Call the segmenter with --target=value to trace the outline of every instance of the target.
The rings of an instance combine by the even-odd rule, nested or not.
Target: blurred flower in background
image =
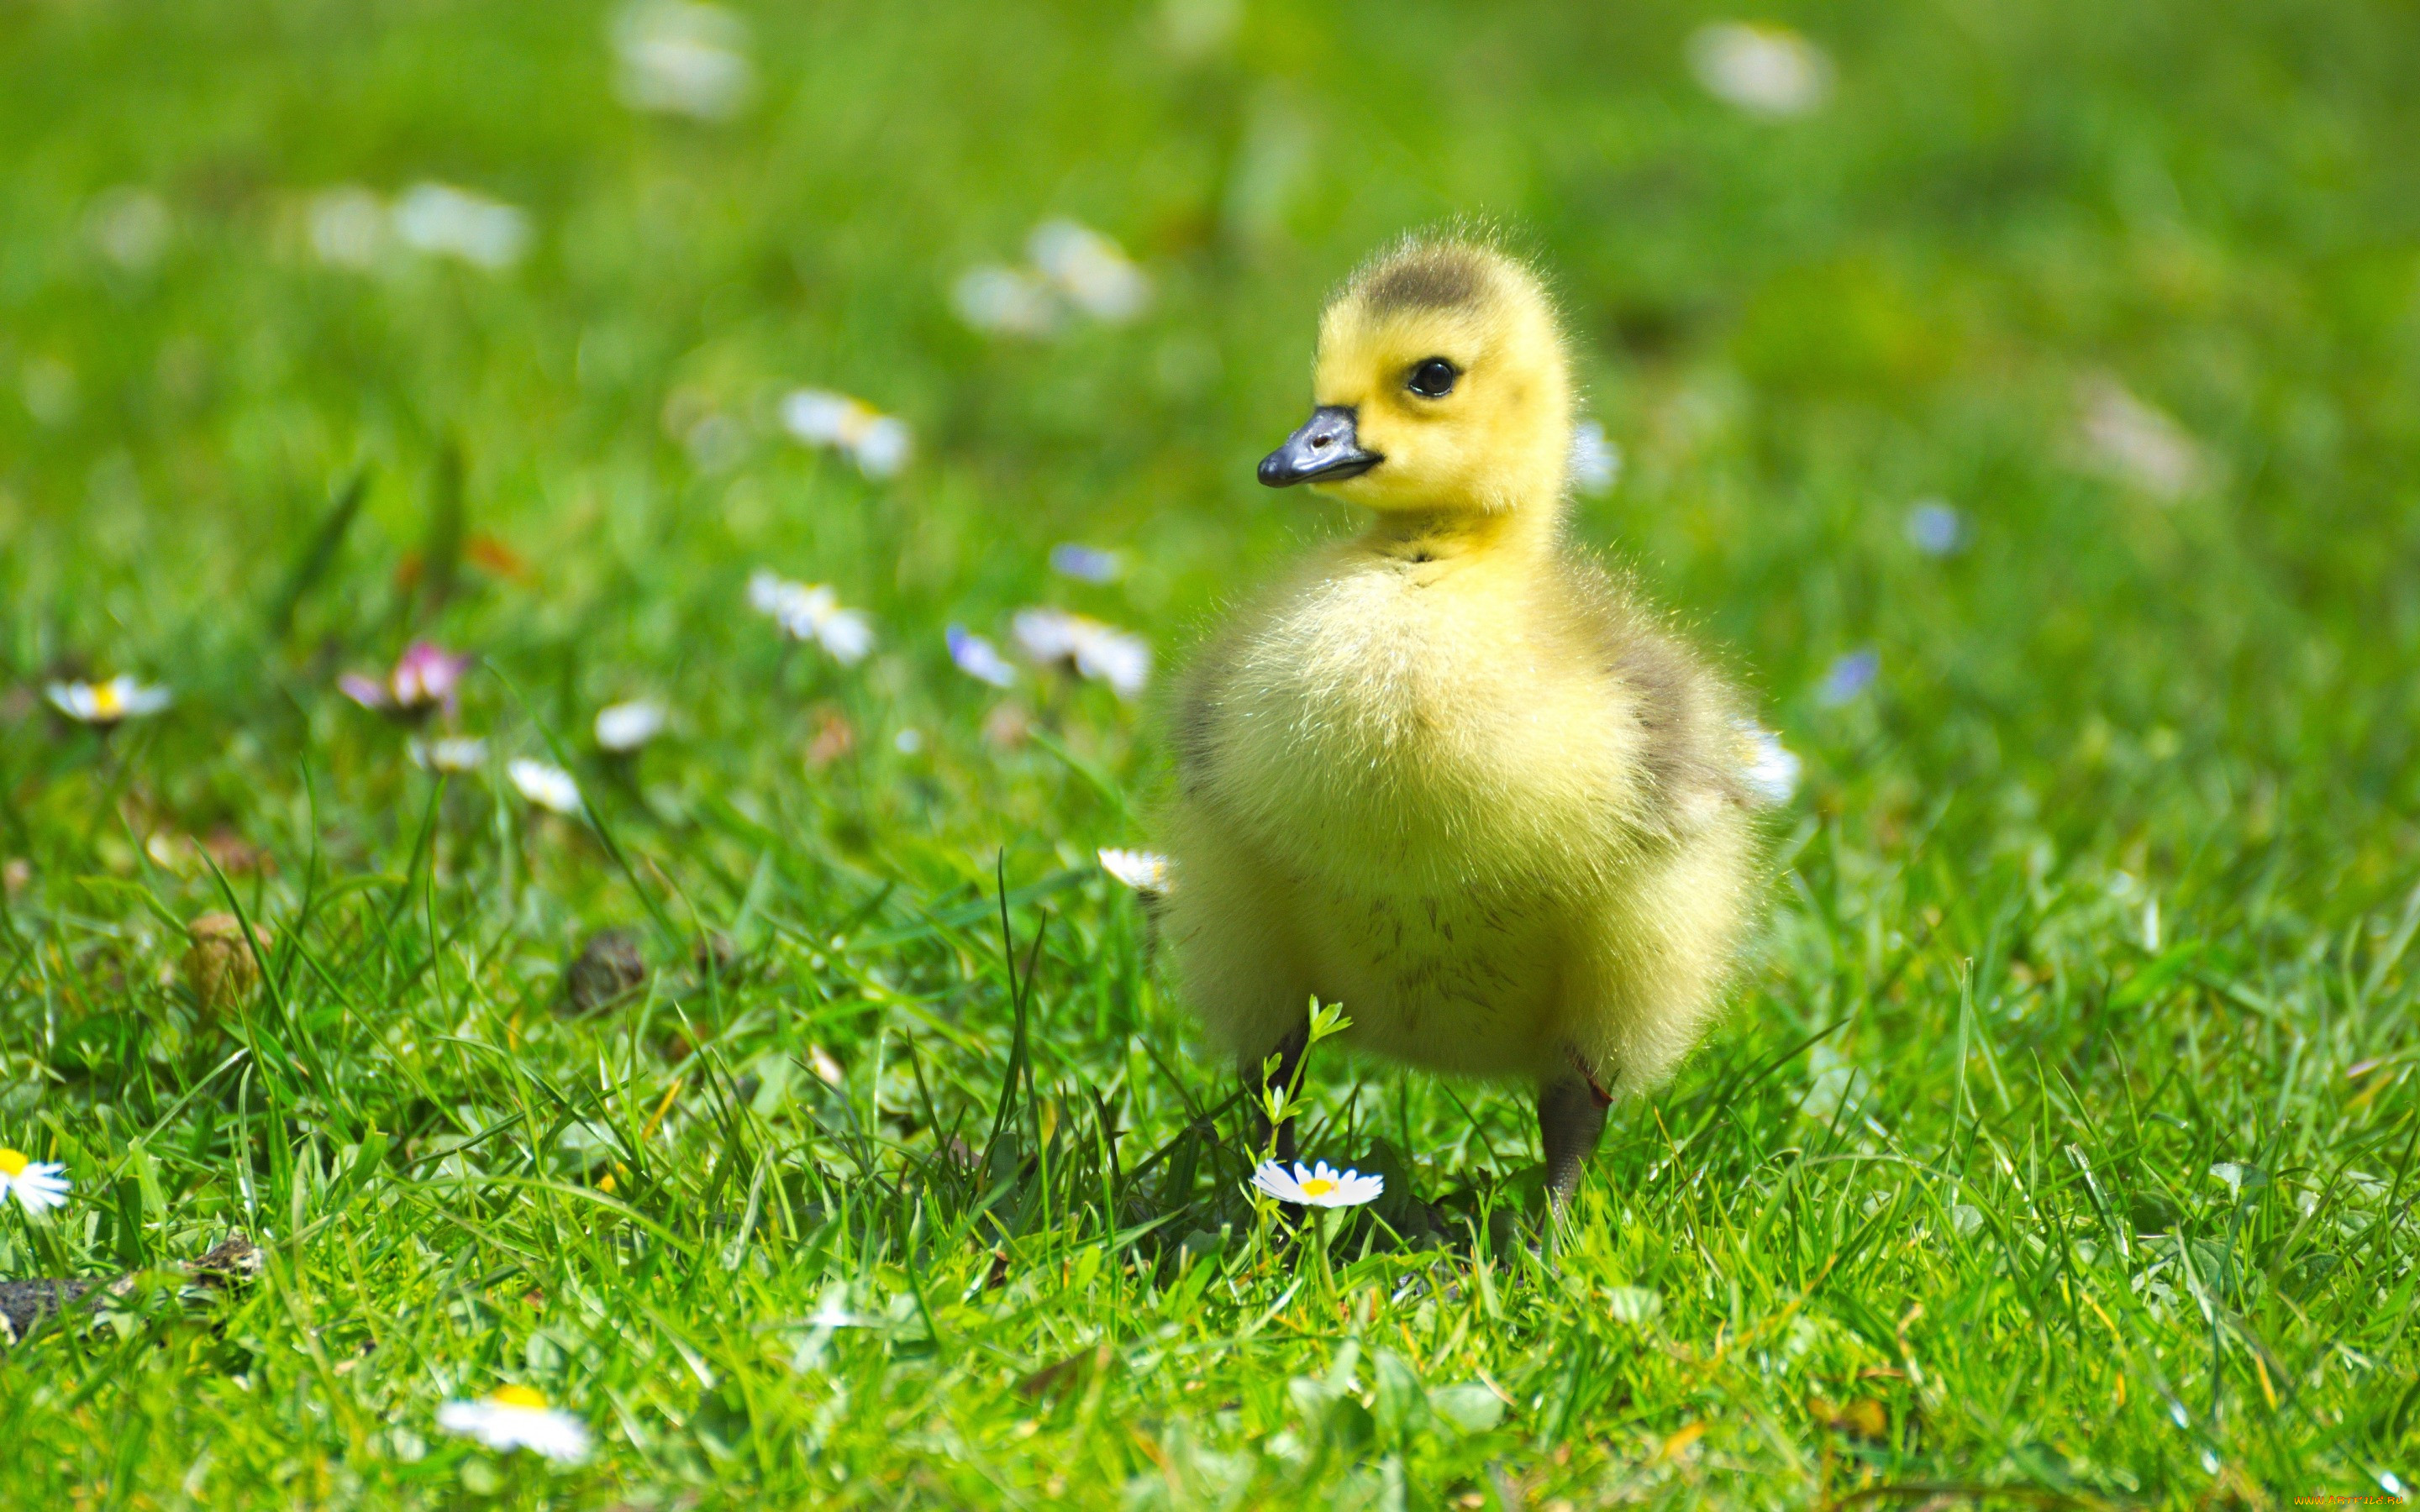
[[[1063,218],[1048,220],[1037,226],[1028,240],[1028,255],[1036,270],[1078,310],[1103,321],[1120,324],[1137,317],[1147,305],[1151,292],[1148,278],[1113,239],[1076,222]]]
[[[625,754],[635,751],[653,740],[664,728],[666,717],[661,707],[650,702],[641,700],[615,703],[599,710],[594,720],[594,734],[598,747],[609,753]]]
[[[473,737],[445,737],[432,741],[411,740],[407,747],[410,759],[422,769],[449,774],[458,774],[477,770],[485,762],[489,746],[484,739]]]
[[[1609,492],[1619,481],[1622,459],[1619,448],[1608,439],[1603,425],[1592,419],[1580,422],[1574,429],[1569,468],[1573,485],[1582,495],[1600,496]]]
[[[576,779],[566,771],[551,764],[526,758],[517,758],[507,764],[507,778],[522,797],[535,806],[566,816],[577,815],[582,810],[582,800]]]
[[[840,607],[834,591],[826,585],[791,582],[764,568],[751,576],[747,593],[752,608],[773,618],[794,640],[814,640],[843,665],[853,665],[870,652],[875,639],[870,620],[861,612]]]
[[[448,1433],[471,1438],[500,1452],[525,1447],[550,1460],[574,1464],[586,1457],[591,1443],[587,1427],[576,1418],[550,1407],[545,1396],[535,1389],[520,1385],[504,1385],[485,1398],[447,1400],[438,1408],[437,1427]]]
[[[953,285],[951,298],[954,309],[970,327],[990,333],[1038,337],[1057,329],[1061,308],[1045,281],[1035,272],[998,264],[986,264],[969,270]]]
[[[1826,707],[1838,707],[1851,702],[1868,690],[1877,679],[1879,671],[1879,654],[1869,646],[1841,655],[1830,666],[1815,689],[1816,702]]]
[[[456,712],[458,686],[473,658],[468,656],[449,653],[430,641],[413,641],[383,680],[356,672],[346,673],[338,679],[339,690],[361,706],[414,721],[440,708],[449,717]]]
[[[2087,460],[2094,469],[2165,502],[2171,502],[2209,483],[2213,470],[2196,440],[2167,413],[2137,397],[2113,377],[2100,374],[2079,384],[2079,435]]]
[[[1048,560],[1052,569],[1066,577],[1093,584],[1106,584],[1117,580],[1124,574],[1125,563],[1120,553],[1074,543],[1062,543],[1051,549]]]
[[[1018,611],[1012,620],[1012,633],[1021,649],[1038,664],[1069,664],[1080,675],[1108,683],[1121,699],[1133,699],[1148,682],[1151,658],[1150,645],[1139,637],[1090,618],[1049,608],[1033,608]]]
[[[1057,331],[1070,310],[1113,325],[1132,320],[1147,307],[1152,291],[1148,277],[1111,238],[1071,220],[1055,217],[1037,225],[1028,239],[1029,268],[985,263],[969,270],[952,286],[952,304],[968,325],[989,333],[1037,336]]]
[[[517,208],[467,190],[425,181],[407,190],[394,204],[391,215],[392,232],[404,246],[427,255],[454,257],[492,272],[513,267],[525,253],[533,234],[527,215]]]
[[[161,260],[170,239],[174,224],[167,205],[155,192],[137,186],[118,186],[95,196],[85,215],[85,231],[92,245],[108,260],[129,272],[147,271]]]
[[[1750,793],[1762,804],[1776,806],[1788,803],[1795,794],[1802,771],[1801,759],[1783,745],[1778,734],[1747,718],[1741,718],[1735,723],[1747,755],[1743,774]]]
[[[122,674],[99,684],[81,681],[51,683],[46,689],[46,698],[57,711],[79,722],[104,727],[114,726],[126,719],[149,716],[169,706],[173,696],[165,687],[144,684],[131,676]]]
[[[954,624],[947,627],[945,638],[953,663],[969,676],[996,687],[1010,687],[1017,678],[1016,670],[990,641]]]
[[[1933,557],[1945,557],[1954,553],[1964,544],[1966,529],[1963,517],[1956,508],[1937,498],[1924,498],[1910,506],[1904,521],[1904,532],[1909,543],[1922,554]]]
[[[852,457],[863,474],[876,480],[893,476],[905,467],[912,451],[912,434],[904,421],[876,410],[856,398],[830,391],[809,388],[793,391],[782,400],[781,418],[785,429],[801,441],[819,448],[836,450]]]
[[[1819,108],[1829,94],[1833,68],[1824,54],[1801,34],[1788,27],[1770,23],[1723,23],[1702,26],[1688,39],[1687,56],[1699,83],[1715,98],[1749,113],[1777,117],[1803,116]]]
[[[358,185],[343,185],[318,193],[310,199],[305,211],[308,237],[314,253],[323,263],[363,270],[375,264],[389,235],[388,209],[378,194]]]
[[[756,75],[747,54],[749,29],[742,17],[719,6],[666,0],[644,0],[619,12],[610,32],[618,63],[617,94],[625,104],[638,111],[684,116],[706,121],[728,120],[742,112],[753,95]]]

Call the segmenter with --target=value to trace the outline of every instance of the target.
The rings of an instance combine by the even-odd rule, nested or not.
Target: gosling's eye
[[[1458,369],[1446,359],[1432,357],[1416,365],[1408,381],[1411,392],[1425,397],[1439,398],[1450,393],[1459,375]]]

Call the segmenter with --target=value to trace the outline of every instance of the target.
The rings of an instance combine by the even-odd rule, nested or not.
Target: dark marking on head
[[[1362,282],[1358,294],[1371,312],[1381,314],[1415,309],[1452,309],[1478,303],[1486,288],[1487,271],[1481,255],[1472,249],[1451,245],[1419,247],[1394,257],[1374,270]]]

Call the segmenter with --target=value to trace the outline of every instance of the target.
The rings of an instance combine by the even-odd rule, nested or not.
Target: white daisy
[[[2174,501],[2209,482],[2214,470],[2199,442],[2173,416],[2134,395],[2114,378],[2104,375],[2086,380],[2079,388],[2081,440],[2089,460],[2099,470],[2163,501]]]
[[[410,759],[424,769],[443,773],[462,773],[475,770],[485,763],[488,748],[486,740],[474,737],[444,737],[430,741],[414,739],[408,744]]]
[[[718,121],[732,118],[746,105],[754,86],[754,71],[746,54],[749,27],[739,16],[719,6],[675,0],[645,0],[620,12],[612,32],[620,68],[616,93],[632,109]]]
[[[1800,33],[1782,25],[1727,23],[1702,26],[1688,39],[1688,57],[1700,85],[1716,99],[1753,114],[1780,117],[1805,115],[1821,106],[1829,91],[1833,70],[1826,55]]]
[[[304,209],[308,237],[313,252],[325,264],[360,270],[370,268],[378,259],[389,231],[387,207],[378,194],[359,185],[343,185],[314,194]]]
[[[1016,681],[1017,671],[987,639],[967,631],[961,626],[954,625],[946,628],[945,639],[953,663],[968,675],[996,687],[1007,688]]]
[[[582,810],[582,800],[575,779],[561,767],[527,758],[517,758],[508,764],[507,774],[513,785],[526,800],[535,806],[562,815],[576,815]]]
[[[45,692],[50,702],[62,713],[82,723],[111,727],[125,719],[148,716],[167,707],[173,697],[165,687],[142,684],[131,676],[119,675],[99,685],[82,681],[50,684]]]
[[[1035,608],[1019,611],[1012,620],[1012,634],[1028,656],[1044,664],[1065,662],[1072,665],[1080,675],[1107,682],[1121,698],[1130,699],[1138,695],[1148,681],[1151,659],[1149,644],[1138,636],[1083,616],[1054,609]]]
[[[877,410],[854,397],[821,389],[799,389],[786,395],[780,406],[783,424],[795,438],[812,446],[841,451],[852,458],[866,477],[879,479],[893,476],[905,467],[912,452],[912,434],[904,421]]]
[[[1137,850],[1104,848],[1097,852],[1098,862],[1112,877],[1139,893],[1149,897],[1163,894],[1170,889],[1171,872],[1169,858],[1159,854]]]
[[[1742,718],[1735,724],[1745,748],[1745,761],[1743,777],[1751,794],[1764,805],[1777,806],[1789,802],[1795,792],[1803,766],[1800,758],[1783,745],[1778,735],[1749,719]]]
[[[12,1195],[28,1213],[39,1214],[66,1203],[70,1186],[61,1163],[33,1163],[23,1153],[11,1148],[0,1147],[0,1204]]]
[[[1058,326],[1062,307],[1046,280],[1034,272],[999,264],[985,264],[967,270],[952,286],[950,302],[968,326],[988,333],[1026,336],[1047,335]]]
[[[634,751],[655,738],[662,730],[667,717],[659,705],[644,701],[632,701],[614,704],[600,710],[595,718],[594,731],[597,745],[604,750],[619,754]]]
[[[1150,299],[1150,280],[1113,239],[1068,219],[1052,219],[1037,226],[1029,239],[1028,254],[1033,265],[1072,304],[1096,319],[1121,324],[1139,316]]]
[[[1295,1205],[1332,1208],[1363,1205],[1381,1196],[1384,1189],[1384,1177],[1375,1174],[1364,1176],[1350,1168],[1338,1172],[1323,1161],[1309,1169],[1297,1162],[1289,1172],[1283,1164],[1272,1159],[1259,1166],[1252,1176],[1252,1185],[1272,1197]]]
[[[1623,459],[1619,449],[1607,437],[1603,424],[1590,419],[1575,426],[1570,451],[1569,467],[1573,485],[1580,493],[1599,497],[1610,491],[1619,479]]]
[[[423,182],[405,192],[393,206],[391,216],[395,236],[407,246],[428,255],[452,256],[490,271],[502,271],[521,259],[532,235],[528,215],[515,207],[469,191],[433,182]]]
[[[875,639],[871,622],[862,612],[839,607],[835,592],[826,585],[790,582],[762,568],[751,577],[748,591],[751,606],[775,619],[793,639],[815,640],[842,665],[853,665],[870,652]]]
[[[440,1405],[436,1424],[442,1431],[474,1439],[493,1449],[506,1451],[525,1447],[550,1459],[571,1464],[586,1458],[591,1437],[584,1424],[568,1413],[551,1408],[543,1395],[532,1388],[519,1384],[502,1386],[488,1396],[473,1400],[453,1399]]]

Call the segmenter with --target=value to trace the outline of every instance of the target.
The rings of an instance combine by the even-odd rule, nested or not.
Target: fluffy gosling
[[[1737,696],[1628,586],[1565,545],[1561,530],[1573,426],[1569,363],[1556,313],[1535,275],[1496,250],[1460,240],[1411,239],[1362,268],[1321,317],[1312,416],[1258,468],[1265,486],[1308,485],[1370,511],[1365,532],[1315,553],[1216,637],[1188,671],[1176,733],[1179,783],[1166,826],[1174,876],[1160,918],[1180,986],[1250,1082],[1272,1053],[1287,1083],[1303,1050],[1308,998],[1344,1004],[1350,1044],[1433,1071],[1533,1083],[1552,1203],[1561,1211],[1597,1143],[1612,1096],[1656,1085],[1693,1044],[1716,1004],[1760,880],[1747,767],[1755,753]],[[1293,1158],[1292,1130],[1277,1130],[1279,1155]]]

